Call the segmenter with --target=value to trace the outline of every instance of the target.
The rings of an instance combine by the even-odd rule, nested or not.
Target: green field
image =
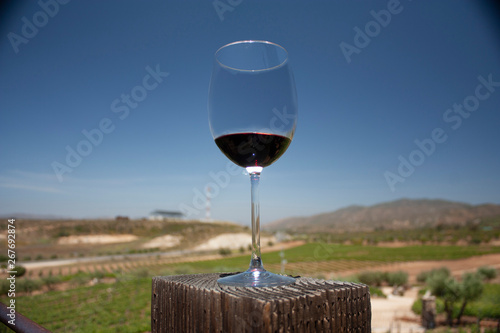
[[[89,287],[81,287],[65,291],[56,291],[34,296],[24,296],[16,298],[17,311],[50,330],[56,332],[145,332],[150,330],[150,316],[151,278],[139,278],[135,277],[109,284],[104,283]],[[5,304],[5,297],[1,301]]]
[[[464,258],[481,255],[495,253],[500,253],[500,246],[489,246],[485,245],[467,246],[462,246],[450,245],[446,246],[436,245],[426,245],[410,246],[395,248],[372,246],[317,243],[310,243],[284,251],[285,257],[289,264],[298,263],[310,263],[327,261],[332,263],[333,271],[335,271],[335,262],[349,260],[349,261],[384,263],[424,260],[448,260]],[[218,260],[205,261],[187,264],[180,264],[175,266],[192,267],[203,272],[210,271],[218,267],[223,267],[231,269],[245,269],[249,261],[249,256],[245,255]],[[265,265],[276,265],[281,262],[280,251],[269,253],[263,254],[263,260]]]
[[[245,270],[249,261],[249,254],[216,260],[164,265],[146,265],[133,271],[113,274],[117,282],[107,283],[100,283],[93,286],[82,286],[64,291],[52,291],[37,295],[23,295],[16,298],[17,310],[43,326],[55,332],[147,332],[150,328],[150,317],[151,277],[157,275]],[[327,269],[339,269],[339,263],[350,262],[362,269],[369,262],[376,264],[420,260],[456,259],[492,253],[500,253],[500,247],[483,245],[460,247],[462,246],[444,246],[430,245],[389,248],[371,246],[311,243],[284,251],[285,257],[291,265],[318,263],[328,263]],[[270,267],[278,267],[281,260],[280,252],[264,253],[264,263]],[[312,272],[308,270],[292,272],[305,276],[310,276]],[[0,300],[4,303],[9,302],[5,295]],[[317,265],[318,270],[324,266]],[[82,279],[81,273],[77,278]],[[92,276],[88,274],[89,281]]]

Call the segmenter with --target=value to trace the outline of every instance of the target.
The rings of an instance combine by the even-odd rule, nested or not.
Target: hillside
[[[33,260],[54,259],[108,255],[149,252],[161,250],[184,250],[191,249],[222,234],[250,234],[248,227],[226,222],[205,223],[198,221],[160,221],[138,220],[72,220],[66,219],[52,220],[16,219],[15,223],[16,237],[16,249],[19,260]],[[6,244],[7,219],[0,222],[0,245]],[[227,244],[221,244],[221,248]]]
[[[360,206],[354,205],[339,209],[333,212],[325,213],[307,217],[291,217],[269,223],[264,228],[268,230],[284,230],[308,232],[329,231],[369,231],[377,229],[403,229],[408,228],[431,227],[442,225],[450,225],[463,226],[469,223],[478,222],[483,218],[495,216],[500,216],[500,205],[492,204],[473,205],[442,200],[420,199],[402,199],[395,201],[382,203],[371,206]]]

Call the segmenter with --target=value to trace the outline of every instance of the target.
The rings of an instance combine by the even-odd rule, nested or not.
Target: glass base
[[[272,287],[288,285],[295,283],[295,278],[288,276],[275,274],[267,271],[261,266],[256,267],[252,265],[247,271],[240,273],[223,277],[218,279],[217,282],[222,285],[228,286],[245,287]]]

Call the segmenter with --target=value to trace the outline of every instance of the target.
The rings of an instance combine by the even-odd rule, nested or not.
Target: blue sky
[[[202,194],[207,185],[212,185],[212,218],[249,224],[249,181],[242,169],[235,169],[215,145],[209,131],[207,115],[207,94],[214,52],[222,45],[238,40],[255,39],[272,41],[286,47],[295,76],[299,103],[298,127],[290,148],[280,160],[263,171],[261,182],[261,209],[263,223],[286,217],[322,213],[353,204],[367,205],[403,198],[439,198],[470,203],[500,203],[500,42],[500,32],[494,7],[479,1],[444,0],[440,1],[234,1],[84,1],[42,0],[38,2],[18,1],[2,9],[0,50],[0,216],[17,213],[50,214],[79,218],[125,216],[142,217],[155,209],[182,210],[191,218],[204,217]]]

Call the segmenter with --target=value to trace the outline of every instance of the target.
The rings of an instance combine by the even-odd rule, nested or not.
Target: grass
[[[322,261],[332,261],[349,260],[363,262],[367,261],[385,263],[424,260],[445,260],[466,258],[474,256],[495,253],[500,253],[500,246],[495,246],[479,245],[473,246],[439,245],[425,245],[400,247],[396,249],[383,247],[356,245],[326,244],[324,243],[310,243],[284,251],[285,257],[289,264],[303,262],[308,263]],[[205,261],[181,264],[193,267],[194,271],[207,272],[212,271],[217,267],[224,267],[234,271],[242,270],[246,269],[250,259],[249,255],[244,255],[217,260]],[[280,255],[280,250],[275,252],[267,253],[263,255],[264,264],[276,265],[280,263],[282,259]]]
[[[20,296],[16,298],[17,311],[48,329],[54,332],[145,332],[150,330],[151,304],[150,300],[151,294],[151,277],[129,277],[112,284],[98,284],[94,286],[79,287],[65,291],[53,291],[33,296]],[[4,303],[9,300],[3,296],[0,300]]]

